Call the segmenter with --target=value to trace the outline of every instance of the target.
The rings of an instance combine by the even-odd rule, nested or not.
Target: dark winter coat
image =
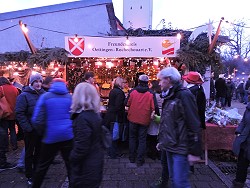
[[[117,122],[122,123],[124,122],[125,112],[125,104],[124,106],[125,95],[123,91],[119,87],[115,86],[114,87],[110,92],[109,95],[109,99],[108,108],[107,112],[105,116],[106,121],[105,121],[108,126],[111,122],[119,121]]]
[[[226,84],[227,88],[227,97],[230,98],[232,97],[235,89],[235,87],[234,83],[230,81],[231,82],[227,82]]]
[[[226,98],[227,91],[227,87],[226,84],[225,79],[221,78],[219,78],[215,81],[216,97],[219,97]]]
[[[246,90],[248,90],[250,86],[250,80],[249,78],[246,82],[245,89]]]
[[[244,83],[240,83],[237,87],[237,92],[241,94],[244,94],[245,92],[244,87]]]
[[[204,88],[200,85],[195,85],[193,86],[188,88],[192,93],[195,97],[197,105],[198,111],[199,116],[201,124],[201,126],[204,130],[206,127],[205,117],[206,105],[206,97],[204,92]]]
[[[81,113],[73,115],[73,121],[74,141],[73,148],[70,155],[70,164],[72,169],[71,178],[72,183],[73,187],[77,187],[81,188],[82,187],[95,188],[99,187],[102,180],[104,159],[104,152],[101,137],[102,139],[101,132],[102,134],[101,123],[102,121],[100,115],[92,111],[82,111]]]
[[[197,107],[194,96],[187,88],[183,88],[181,83],[176,83],[170,90],[168,94],[164,99],[160,124],[159,135],[159,148],[171,152],[179,154],[186,155],[191,154],[196,156],[200,156],[202,152],[201,143],[201,128],[198,113]]]
[[[244,113],[243,118],[241,122],[237,128],[235,132],[236,135],[240,134],[240,135],[236,137],[234,142],[233,145],[233,152],[238,156],[240,152],[240,149],[242,149],[246,152],[243,152],[247,155],[245,156],[249,161],[250,159],[250,104],[249,102]]]
[[[30,132],[34,129],[33,128],[31,121],[32,116],[36,103],[38,99],[41,94],[45,93],[46,92],[42,89],[38,91],[32,89],[28,86],[27,86],[25,87],[24,87],[23,91],[17,98],[15,111],[16,113],[16,118],[22,128],[24,132]]]

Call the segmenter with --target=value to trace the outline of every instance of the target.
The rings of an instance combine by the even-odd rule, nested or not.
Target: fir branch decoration
[[[20,52],[8,52],[1,54],[0,55],[0,63],[15,61],[16,62],[26,62],[28,57],[32,54],[31,53],[26,51],[21,50]]]
[[[35,64],[44,68],[48,67],[49,63],[55,61],[60,63],[65,64],[68,62],[68,53],[70,53],[63,48],[56,47],[54,48],[46,48],[38,50],[37,53],[33,54],[27,59],[28,65],[33,67],[34,65]]]

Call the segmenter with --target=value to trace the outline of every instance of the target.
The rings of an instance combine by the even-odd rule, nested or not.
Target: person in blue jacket
[[[54,79],[48,92],[47,92],[40,97],[36,105],[32,118],[32,123],[34,127],[41,136],[42,134],[42,141],[40,155],[37,167],[35,173],[32,187],[37,188],[41,186],[44,178],[50,165],[53,161],[59,150],[65,163],[69,179],[70,180],[69,171],[70,173],[69,157],[73,144],[73,133],[72,122],[70,119],[70,109],[72,98],[67,88],[66,84],[64,80],[60,78]]]

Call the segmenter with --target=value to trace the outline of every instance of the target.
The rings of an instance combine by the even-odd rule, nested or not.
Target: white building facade
[[[135,29],[140,28],[144,30],[152,29],[152,20],[153,4],[153,0],[124,0],[123,3],[123,24],[126,29],[131,28]]]

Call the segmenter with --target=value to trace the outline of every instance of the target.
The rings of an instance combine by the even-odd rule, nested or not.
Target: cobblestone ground
[[[215,160],[212,161],[215,166],[213,167],[217,173],[217,174],[223,181],[224,182],[230,187],[231,183],[235,178],[236,168],[236,162],[227,162]],[[246,105],[237,101],[238,100],[233,100],[232,102],[232,106],[230,107],[226,107],[226,111],[228,109],[236,108],[237,109],[239,114],[243,115],[246,108]],[[245,188],[250,188],[250,168],[249,166],[248,173],[248,174],[246,183]],[[226,170],[220,170],[224,168],[225,169],[226,167]]]
[[[161,171],[161,165],[159,160],[152,160],[146,157],[146,162],[143,166],[138,168],[135,164],[129,163],[128,156],[128,152],[125,148],[124,153],[125,155],[119,159],[109,159],[106,155],[105,158],[104,173],[101,188],[121,188],[125,187],[130,188],[147,188],[155,180],[160,177]],[[190,177],[192,188],[221,188],[228,187],[234,178],[234,174],[222,173],[218,167],[219,163],[217,162],[210,161],[209,167],[204,164],[196,164],[194,174],[191,174]],[[66,169],[61,157],[57,157],[57,160],[61,161],[61,163],[51,165],[49,170],[44,181],[43,188],[68,188],[68,183],[66,179]],[[17,169],[10,170],[0,171],[0,188],[27,188],[26,179],[24,174],[17,171]],[[23,146],[23,141],[18,142],[19,149],[15,151],[11,151],[7,153],[8,161],[12,163],[17,163]],[[237,108],[242,115],[246,107],[243,104],[233,101],[231,108]],[[250,176],[248,179],[246,187],[250,187]],[[230,163],[226,163],[222,165],[226,165]]]
[[[141,167],[136,167],[136,165],[129,162],[128,158],[128,154],[127,150],[124,150],[124,156],[119,159],[109,159],[106,155],[105,158],[104,173],[101,188],[121,188],[125,187],[134,188],[147,188],[155,180],[160,177],[161,171],[161,167],[160,160],[154,160],[147,158],[145,164]],[[227,187],[214,172],[210,167],[203,164],[195,164],[195,173],[190,175],[191,184],[193,188],[210,188],[215,187],[222,188]],[[65,166],[60,156],[58,156],[56,161],[61,161],[61,163],[51,165],[43,184],[42,188],[68,188],[68,182],[66,179],[66,171]],[[17,171],[17,169],[13,169],[11,170],[7,170],[0,172],[0,188],[27,188],[26,179],[24,174]],[[8,152],[8,161],[12,163],[16,163],[19,158],[21,151],[22,146],[23,148],[23,142],[19,142],[19,149],[15,151]]]

